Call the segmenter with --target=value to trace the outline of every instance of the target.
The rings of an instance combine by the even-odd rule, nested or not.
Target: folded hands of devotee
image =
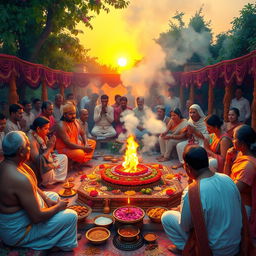
[[[107,112],[105,107],[102,107],[101,114],[102,115],[106,114]]]
[[[188,134],[194,134],[195,132],[195,128],[193,126],[189,125],[188,124],[187,129]]]
[[[56,136],[54,135],[52,136],[51,136],[47,143],[47,148],[51,148],[53,150],[55,146],[56,140]]]
[[[89,145],[88,144],[84,146],[83,150],[87,153],[89,153],[93,151],[93,148]]]
[[[229,162],[233,162],[235,159],[238,153],[238,151],[233,147],[232,147],[228,149],[226,155],[226,161]]]

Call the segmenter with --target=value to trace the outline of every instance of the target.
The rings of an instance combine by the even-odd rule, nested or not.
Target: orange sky
[[[185,12],[184,20],[187,22],[194,13],[203,5],[203,13],[207,21],[211,20],[211,26],[215,35],[231,28],[231,22],[234,17],[239,17],[239,12],[246,3],[254,3],[254,1],[242,0],[206,0],[202,1],[196,0],[161,0],[157,1],[153,0],[131,0],[130,6],[126,9],[119,10],[111,9],[110,13],[101,12],[101,14],[95,17],[92,22],[93,31],[81,24],[78,27],[84,31],[84,34],[79,35],[79,39],[84,46],[91,49],[91,56],[97,57],[101,63],[114,66],[117,65],[117,59],[120,57],[126,57],[128,62],[127,68],[131,67],[135,60],[140,59],[148,53],[146,52],[151,48],[147,45],[151,43],[153,38],[157,38],[160,33],[166,31],[168,24],[168,19],[174,15],[176,10]]]

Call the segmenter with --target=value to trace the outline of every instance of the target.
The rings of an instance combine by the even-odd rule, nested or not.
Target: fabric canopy
[[[72,84],[82,87],[88,86],[89,82],[94,81],[98,82],[102,84],[106,83],[113,87],[114,87],[121,83],[120,76],[119,74],[93,74],[83,73],[63,72],[65,71],[51,69],[40,64],[36,64],[25,61],[20,59],[15,56],[0,54],[0,82],[4,82],[9,83],[13,74],[19,78],[27,82],[27,84],[33,88],[37,88],[43,80],[46,84],[46,85],[52,88],[56,85],[61,85],[67,88]]]
[[[227,60],[220,62],[216,64],[207,66],[201,69],[194,71],[186,72],[182,72],[179,77],[180,81],[180,85],[187,87],[193,84],[199,87],[201,87],[203,83],[211,83],[214,87],[219,79],[223,80],[225,87],[234,83],[240,85],[244,79],[247,75],[251,75],[256,79],[256,51],[252,51],[251,53],[235,59]]]
[[[65,89],[71,85],[82,87],[86,87],[91,82],[102,84],[106,83],[113,88],[122,83],[119,74],[95,74],[85,73],[63,72],[65,71],[51,69],[40,64],[31,63],[20,59],[15,56],[0,54],[0,82],[4,82],[9,83],[13,74],[20,79],[25,81],[33,88],[37,88],[43,80],[46,84],[46,85],[52,88],[56,88],[55,85],[59,86],[62,85]],[[205,67],[196,71],[184,72],[176,72],[172,74],[177,84],[183,87],[187,87],[193,84],[196,86],[201,87],[203,83],[211,83],[214,87],[221,78],[226,86],[233,84],[231,83],[241,84],[247,75],[251,75],[256,78],[256,50],[246,55],[235,59],[223,61],[219,63]]]
[[[56,84],[62,84],[65,88],[70,86],[72,80],[73,74],[72,72],[64,72],[60,70],[54,70],[39,64],[34,64],[20,59],[14,56],[7,55],[3,54],[0,54],[0,81],[9,83],[12,76],[14,75],[21,79],[25,81],[32,87],[37,88],[41,82],[44,81],[46,82],[47,86],[52,87]]]

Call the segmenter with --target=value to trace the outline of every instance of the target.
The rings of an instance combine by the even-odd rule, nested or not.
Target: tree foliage
[[[235,58],[246,54],[256,49],[256,3],[252,4],[249,3],[244,6],[240,12],[239,16],[234,18],[232,22],[232,29],[226,32],[216,35],[215,40],[212,40],[212,36],[211,23],[206,21],[202,13],[202,7],[191,18],[187,26],[183,20],[184,12],[176,12],[176,13],[169,23],[169,29],[166,33],[161,33],[158,39],[156,40],[161,46],[166,53],[167,59],[167,66],[173,70],[183,70],[183,65],[177,65],[177,60],[175,63],[175,59],[180,59],[179,63],[200,62],[205,65],[211,64],[225,60]],[[195,47],[199,44],[199,48]],[[189,55],[192,51],[192,56]]]
[[[55,68],[61,68],[70,70],[72,65],[72,61],[79,61],[86,57],[87,50],[82,47],[76,37],[81,31],[77,30],[77,24],[82,21],[87,27],[92,28],[91,21],[95,14],[99,14],[102,10],[108,12],[110,6],[117,8],[126,8],[129,0],[40,0],[3,0],[0,4],[0,52],[15,55],[24,59],[31,61],[43,63]]]
[[[232,23],[232,29],[228,32],[217,35],[215,43],[211,45],[212,58],[210,59],[210,63],[215,63],[223,60],[235,58],[246,54],[256,49],[256,4],[251,4],[249,3],[244,6],[240,12],[240,16],[233,19]]]

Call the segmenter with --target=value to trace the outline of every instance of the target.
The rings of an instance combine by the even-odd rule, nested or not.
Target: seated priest
[[[25,133],[18,131],[12,131],[6,135],[3,141],[3,150],[5,158],[0,165],[0,236],[3,242],[8,245],[14,247],[22,247],[31,248],[35,250],[46,250],[55,247],[65,251],[70,251],[77,246],[77,216],[76,212],[70,209],[66,209],[68,201],[60,199],[56,192],[44,192],[39,189],[37,185],[37,180],[33,171],[25,162],[29,159],[30,153],[30,143]]]
[[[69,158],[75,162],[80,163],[85,163],[92,159],[92,158],[96,144],[95,140],[88,139],[85,134],[83,129],[81,129],[77,119],[76,121],[76,109],[75,105],[68,101],[62,108],[62,116],[60,121],[57,126],[56,133],[56,148],[59,154],[66,154],[68,158]],[[78,140],[81,135],[82,141]]]

